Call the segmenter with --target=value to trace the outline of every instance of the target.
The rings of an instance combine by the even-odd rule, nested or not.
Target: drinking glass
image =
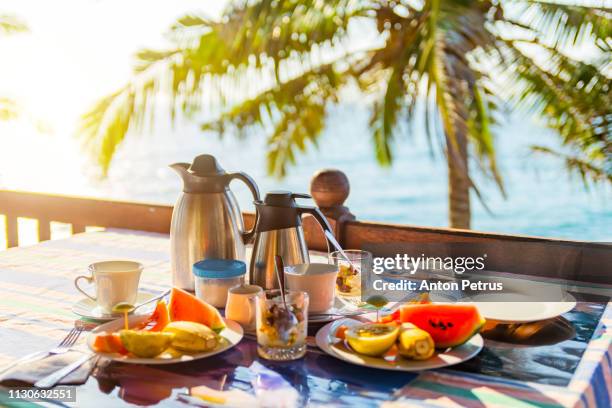
[[[264,292],[258,297],[256,319],[258,354],[264,359],[283,361],[293,360],[303,357],[306,351],[306,344],[309,298],[307,293],[302,291],[285,291],[285,299],[289,314],[285,310],[280,290],[269,290]]]
[[[361,295],[361,277],[363,273],[369,273],[372,268],[373,256],[371,252],[360,250],[345,250],[344,252],[356,268],[353,268],[343,255],[338,251],[332,252],[329,256],[329,262],[338,266],[339,271],[336,280],[337,295],[351,297],[357,297]]]

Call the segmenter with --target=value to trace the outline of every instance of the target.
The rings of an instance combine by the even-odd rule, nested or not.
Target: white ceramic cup
[[[308,264],[299,264],[284,267],[286,285],[289,290],[304,291],[308,293],[310,299],[309,304],[309,309],[310,313],[324,313],[333,307],[338,269],[337,265],[320,263],[312,263]]]
[[[227,299],[225,310],[225,317],[238,323],[242,326],[245,331],[254,331],[256,324],[256,299],[263,293],[263,289],[260,286],[254,285],[239,284],[229,289]]]
[[[118,303],[125,302],[134,305],[136,301],[140,276],[143,269],[143,265],[137,262],[129,261],[105,261],[93,263],[88,268],[91,275],[89,276],[82,275],[75,278],[74,284],[77,289],[86,296],[96,302],[101,311],[108,314],[112,313],[112,307]],[[79,286],[79,279],[84,279],[90,283],[94,283],[96,290],[96,296],[90,295]]]

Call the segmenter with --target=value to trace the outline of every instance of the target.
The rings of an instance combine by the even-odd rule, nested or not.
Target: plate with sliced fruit
[[[124,363],[147,364],[170,364],[205,358],[218,354],[231,348],[240,342],[243,336],[242,326],[231,320],[223,319],[218,310],[209,304],[180,289],[172,288],[170,302],[160,301],[150,316],[128,316],[103,324],[92,331],[87,340],[88,347],[99,356]]]
[[[348,318],[331,323],[323,327],[316,335],[317,346],[330,355],[350,363],[374,368],[398,371],[416,371],[446,367],[466,361],[477,355],[483,349],[483,339],[478,333],[486,321],[480,316],[477,308],[472,305],[430,304],[407,304],[402,306],[393,314],[378,322],[374,321],[366,322]]]

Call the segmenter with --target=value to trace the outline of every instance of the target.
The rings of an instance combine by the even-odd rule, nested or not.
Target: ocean
[[[306,153],[299,155],[296,165],[290,167],[286,178],[280,180],[265,174],[265,136],[259,131],[242,140],[228,135],[221,140],[215,135],[200,132],[195,124],[178,126],[174,129],[159,130],[153,135],[141,135],[128,139],[118,152],[106,181],[88,182],[95,194],[104,197],[173,204],[181,189],[181,179],[166,165],[180,161],[190,162],[195,155],[205,153],[214,154],[227,171],[245,171],[256,180],[263,195],[268,190],[285,189],[296,192],[308,192],[310,177],[321,168],[341,169],[350,179],[351,192],[346,204],[358,219],[426,226],[447,227],[447,177],[443,153],[429,149],[422,127],[415,125],[397,137],[394,146],[394,165],[389,168],[380,168],[375,159],[367,126],[368,115],[366,110],[357,104],[332,108],[327,126],[317,146],[309,146]],[[511,115],[497,126],[496,150],[507,193],[505,200],[493,182],[475,173],[476,180],[489,211],[473,196],[472,228],[476,230],[592,241],[612,241],[612,204],[610,186],[603,185],[586,188],[578,176],[570,177],[559,159],[531,153],[528,146],[535,143],[559,148],[559,138],[535,120]],[[246,187],[235,181],[232,187],[243,210],[253,210],[251,197]]]

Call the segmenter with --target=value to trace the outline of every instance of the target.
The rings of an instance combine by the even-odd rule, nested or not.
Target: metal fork
[[[80,326],[74,326],[71,330],[58,346],[48,351],[49,355],[63,354],[70,350],[72,346],[76,343],[79,337],[83,330]]]
[[[29,354],[17,360],[0,370],[0,375],[8,371],[18,365],[35,361],[51,355],[62,354],[70,350],[73,345],[75,344],[84,328],[75,325],[57,347],[47,351],[40,351]]]

